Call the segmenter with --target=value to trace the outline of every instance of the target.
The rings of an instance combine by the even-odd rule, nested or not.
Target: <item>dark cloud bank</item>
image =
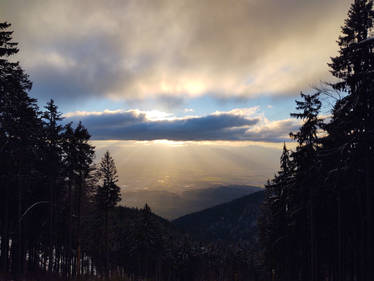
[[[297,125],[291,120],[277,121],[270,125],[262,124],[261,119],[256,117],[250,118],[244,115],[239,115],[228,112],[224,113],[216,113],[205,116],[195,117],[174,118],[161,120],[152,120],[148,119],[145,113],[134,111],[119,111],[117,112],[73,114],[66,119],[67,122],[75,122],[82,121],[92,134],[94,140],[152,140],[165,139],[177,141],[208,141],[212,140],[235,141],[261,141],[278,142],[288,140],[287,136],[290,131],[296,129]]]

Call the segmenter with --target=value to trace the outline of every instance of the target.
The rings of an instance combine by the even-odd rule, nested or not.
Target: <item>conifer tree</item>
[[[56,215],[57,199],[60,198],[61,193],[61,189],[57,181],[62,176],[62,136],[63,126],[59,123],[63,120],[62,115],[59,111],[52,98],[45,107],[45,110],[42,115],[45,147],[45,155],[43,159],[45,164],[45,172],[48,181],[49,203],[49,225],[48,252],[49,259],[53,264],[53,250],[56,237],[54,232],[56,228]],[[52,266],[49,266],[49,270],[52,271]]]
[[[12,265],[12,272],[19,273],[23,271],[23,260],[24,254],[21,218],[22,211],[27,203],[25,199],[26,187],[30,190],[30,182],[24,180],[35,172],[35,162],[38,158],[37,153],[37,148],[40,143],[40,139],[41,123],[38,117],[38,108],[36,104],[36,100],[29,97],[28,92],[31,88],[32,84],[18,62],[13,62],[8,59],[18,52],[17,43],[12,42],[12,31],[9,31],[10,24],[3,21],[0,25],[0,159],[0,173],[4,204],[2,205],[3,211],[2,223],[1,266],[5,271],[9,271],[9,259],[8,255],[9,245],[9,240],[12,239],[12,255],[14,258]],[[11,218],[16,225],[16,235],[10,237]]]
[[[304,248],[302,255],[297,258],[304,261],[301,266],[302,270],[301,274],[312,281],[318,281],[317,257],[318,255],[317,245],[316,212],[317,207],[319,190],[318,191],[319,166],[317,158],[317,151],[320,145],[318,134],[319,130],[323,127],[322,119],[318,118],[321,107],[321,102],[319,99],[320,92],[312,94],[308,95],[301,93],[302,101],[296,101],[296,109],[301,112],[295,113],[291,113],[291,116],[301,120],[303,123],[297,133],[290,133],[290,136],[296,140],[299,144],[296,150],[292,155],[295,162],[296,171],[295,175],[294,190],[292,191],[294,198],[293,215],[293,220],[299,227],[298,231],[305,240],[299,239],[301,248],[309,244],[310,248]],[[308,260],[305,255],[309,255]]]
[[[316,222],[315,213],[317,200],[315,198],[318,193],[317,186],[318,170],[317,151],[319,147],[318,133],[322,125],[322,121],[318,116],[321,105],[319,98],[319,93],[308,95],[301,93],[302,100],[296,102],[298,113],[292,113],[291,116],[301,120],[302,124],[298,131],[289,135],[298,142],[297,151],[290,153],[284,144],[280,162],[281,169],[271,182],[270,180],[266,186],[265,199],[261,216],[259,220],[261,242],[265,249],[265,260],[269,273],[274,280],[296,280],[300,277],[304,280],[318,280],[316,234]],[[296,270],[292,271],[288,268],[290,263],[295,265]]]
[[[104,229],[103,233],[104,237],[104,253],[105,259],[104,266],[105,274],[108,275],[109,271],[109,235],[108,231],[109,219],[109,212],[121,199],[120,188],[117,184],[118,180],[117,170],[116,169],[115,163],[108,150],[101,160],[97,169],[97,175],[98,183],[97,190],[95,195],[95,199],[97,207],[104,221]]]
[[[85,198],[88,198],[87,182],[91,176],[94,153],[94,147],[89,143],[90,135],[85,127],[79,122],[78,126],[74,129],[70,123],[65,126],[65,131],[63,135],[64,140],[63,144],[64,154],[64,167],[67,178],[68,189],[67,194],[68,207],[67,216],[68,236],[65,248],[67,258],[69,262],[66,265],[66,270],[67,274],[78,275],[80,274],[81,251],[81,229],[82,205]],[[77,254],[76,260],[76,264],[72,268],[71,264],[73,259],[72,254],[73,244]],[[73,268],[73,272],[69,269]],[[73,218],[75,218],[74,223]]]
[[[280,170],[273,180],[268,182],[265,186],[265,197],[260,216],[258,221],[259,225],[259,232],[260,242],[263,248],[263,257],[269,276],[275,280],[287,280],[288,268],[288,264],[293,262],[291,252],[292,252],[288,247],[291,243],[291,231],[288,226],[290,217],[289,210],[293,203],[291,200],[293,199],[291,191],[292,191],[294,182],[294,165],[290,155],[290,152],[284,143],[280,164]]]
[[[326,127],[329,134],[327,143],[334,143],[332,149],[337,167],[332,174],[336,177],[335,184],[338,194],[337,202],[338,214],[338,233],[344,232],[351,237],[357,236],[360,238],[349,238],[357,241],[360,252],[360,271],[363,275],[361,280],[374,280],[374,258],[373,254],[374,248],[373,237],[374,233],[373,196],[373,168],[371,164],[374,160],[373,149],[374,139],[373,135],[374,125],[374,57],[373,50],[374,46],[373,33],[374,21],[373,0],[355,0],[351,6],[340,36],[338,42],[340,48],[338,56],[334,57],[329,65],[332,73],[339,81],[331,85],[336,89],[346,91],[346,96],[336,103],[333,113],[332,122]],[[339,269],[339,276],[344,276],[344,256],[349,255],[343,251],[343,246],[346,242],[344,236],[338,235]],[[344,224],[352,215],[356,213],[359,223],[354,229]],[[352,208],[351,198],[345,196],[346,190],[350,190],[355,196],[358,208]],[[351,249],[351,255],[354,255],[355,250]]]
[[[331,84],[334,90],[342,92],[345,96],[337,101],[332,112],[331,121],[324,125],[318,116],[321,105],[317,95],[302,95],[303,100],[297,102],[297,109],[301,111],[292,115],[303,122],[299,132],[290,134],[298,143],[297,150],[291,154],[294,169],[292,182],[288,191],[288,236],[295,242],[291,251],[286,251],[285,256],[291,255],[295,270],[287,270],[292,275],[282,276],[279,266],[283,263],[283,259],[276,255],[272,266],[276,273],[275,277],[284,280],[319,280],[323,278],[330,280],[355,280],[364,281],[373,280],[374,249],[373,240],[373,178],[374,170],[372,166],[374,159],[374,100],[373,96],[374,76],[374,59],[373,50],[374,46],[373,29],[373,0],[355,0],[350,9],[338,41],[340,49],[338,54],[329,65],[332,73],[338,80]],[[268,212],[264,221],[271,222],[277,215],[273,212]],[[269,185],[274,190],[278,175]],[[319,139],[319,132],[322,128],[326,130]],[[266,199],[265,206],[274,201]],[[276,234],[272,239],[278,239]]]

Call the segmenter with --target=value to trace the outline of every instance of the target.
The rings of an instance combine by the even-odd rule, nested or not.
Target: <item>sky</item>
[[[150,188],[164,190],[176,189],[181,190],[188,186],[198,187],[226,183],[261,185],[277,171],[282,143],[289,140],[289,132],[297,129],[300,123],[290,118],[289,113],[294,111],[294,101],[301,91],[308,91],[332,79],[327,64],[338,48],[336,42],[350,4],[350,0],[168,0],[66,0],[62,1],[32,0],[1,0],[0,5],[0,19],[10,22],[20,49],[17,59],[33,81],[32,96],[37,98],[41,107],[51,98],[55,100],[67,121],[82,122],[90,130],[99,160],[104,150],[110,150],[118,164],[121,186],[125,189]]]

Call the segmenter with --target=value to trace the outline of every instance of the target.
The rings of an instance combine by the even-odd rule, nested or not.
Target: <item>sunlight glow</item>
[[[200,94],[204,92],[205,88],[203,83],[198,81],[190,81],[185,84],[185,87],[184,87],[187,92],[191,93],[192,96],[194,96],[198,94]]]
[[[185,142],[181,141],[176,141],[165,139],[161,139],[163,140],[155,140],[152,142],[156,144],[169,145],[167,146],[177,147],[184,146]]]
[[[260,147],[274,149],[278,150],[282,150],[283,146],[283,142],[271,142],[249,141],[177,141],[165,139],[159,140],[140,141],[124,140],[92,140],[91,142],[94,146],[99,148],[106,147],[111,145],[120,146],[122,145],[127,146],[131,145],[138,146],[148,146],[158,144],[172,147],[193,146],[209,146],[213,147],[217,146],[238,147],[249,147],[247,146]],[[291,141],[286,143],[287,147],[292,150],[295,150],[297,143]]]
[[[164,112],[157,110],[152,110],[148,111],[144,111],[145,115],[146,113],[146,118],[151,121],[169,120],[175,119],[175,116],[171,113]]]

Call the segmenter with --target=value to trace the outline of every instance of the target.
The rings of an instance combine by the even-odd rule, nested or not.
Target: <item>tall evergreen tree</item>
[[[109,211],[121,200],[120,187],[117,185],[118,179],[115,163],[108,150],[104,155],[97,169],[97,173],[98,185],[97,190],[95,195],[95,199],[98,209],[101,214],[104,221],[104,254],[105,258],[104,267],[105,273],[107,276],[109,269],[109,235],[108,231],[109,217]]]
[[[36,167],[35,162],[38,158],[37,153],[37,148],[40,143],[40,139],[41,123],[38,117],[38,108],[36,104],[36,100],[29,97],[28,92],[31,88],[31,83],[27,75],[20,66],[18,62],[12,62],[8,58],[18,52],[17,43],[12,42],[12,31],[9,31],[10,24],[4,22],[0,24],[0,155],[1,159],[0,170],[4,195],[2,226],[1,266],[5,271],[9,270],[9,258],[7,255],[9,248],[9,240],[12,239],[12,254],[14,258],[12,265],[12,270],[18,273],[23,271],[23,266],[24,248],[22,244],[23,230],[21,218],[22,212],[27,202],[26,192],[30,191],[31,186],[30,181],[25,181],[26,178],[32,178]],[[15,236],[10,237],[11,215],[17,214],[13,219],[18,222]],[[11,190],[16,190],[15,195]],[[12,196],[14,200],[12,203]]]
[[[316,211],[318,202],[319,188],[319,165],[317,155],[317,151],[320,145],[318,134],[323,126],[323,123],[319,116],[321,105],[319,98],[320,92],[309,95],[301,93],[302,101],[296,101],[298,113],[291,113],[291,116],[301,120],[303,123],[297,133],[290,133],[290,136],[300,144],[292,155],[295,162],[296,170],[294,188],[292,192],[294,195],[293,218],[296,225],[300,227],[297,231],[306,240],[298,239],[301,242],[300,247],[305,247],[309,242],[310,248],[304,248],[304,252],[300,252],[302,256],[299,256],[299,260],[305,260],[301,266],[302,270],[302,274],[306,280],[315,281],[319,279],[317,265],[318,248],[316,235],[318,230],[316,229],[317,225]],[[309,258],[305,257],[309,254]]]
[[[50,263],[49,267],[49,271],[53,271],[54,257],[53,252],[56,237],[54,232],[56,228],[56,215],[57,200],[60,196],[62,191],[58,182],[62,175],[62,136],[63,126],[59,123],[63,120],[62,115],[59,111],[53,100],[50,100],[45,107],[45,110],[42,115],[45,147],[44,152],[44,171],[47,177],[49,197],[49,221],[48,254]]]
[[[360,271],[363,275],[361,280],[374,280],[374,258],[373,254],[374,248],[373,238],[374,234],[373,223],[373,168],[371,164],[374,159],[373,151],[374,111],[374,57],[373,50],[374,44],[372,31],[374,26],[373,0],[355,0],[349,11],[347,20],[342,28],[342,34],[339,38],[338,43],[340,48],[338,56],[334,57],[329,65],[332,74],[340,80],[332,85],[336,89],[344,91],[348,94],[336,104],[333,113],[332,121],[327,127],[329,135],[329,143],[334,143],[334,154],[338,168],[335,177],[341,180],[335,181],[339,195],[338,202],[338,227],[340,232],[346,232],[349,236],[360,244]],[[344,255],[348,254],[343,252],[344,237],[339,236],[339,276],[344,276]],[[356,215],[360,222],[356,229],[350,229],[342,225],[344,220],[348,220],[352,213]],[[357,205],[361,211],[350,210],[351,198],[344,195],[348,190],[355,195]],[[353,238],[358,234],[358,238]]]
[[[87,188],[87,182],[91,175],[92,169],[92,165],[94,154],[94,147],[89,143],[90,135],[85,127],[80,122],[76,128],[74,129],[70,123],[65,126],[63,147],[64,151],[64,162],[65,172],[67,176],[68,192],[68,198],[67,198],[69,209],[67,213],[68,218],[67,222],[68,230],[68,235],[65,248],[67,257],[69,261],[66,265],[66,270],[68,274],[77,275],[79,276],[81,271],[81,230],[82,206],[84,199],[88,197],[89,190]],[[72,248],[76,249],[76,263],[72,265],[69,263],[73,260],[72,253]],[[71,272],[70,268],[74,269]],[[74,223],[73,218],[75,218]]]
[[[313,280],[318,280],[317,258],[318,254],[317,247],[316,211],[318,188],[318,171],[317,150],[319,146],[318,132],[322,126],[322,121],[318,116],[321,105],[318,97],[319,93],[308,95],[301,93],[302,100],[296,101],[298,113],[292,113],[291,116],[301,120],[302,124],[298,131],[289,134],[299,143],[295,152],[290,153],[284,144],[281,160],[281,169],[275,177],[266,186],[266,191],[262,214],[259,220],[261,242],[264,248],[265,262],[273,280]],[[291,263],[295,265],[296,270],[290,272],[289,267]]]
[[[96,198],[98,206],[101,209],[108,210],[116,205],[121,199],[120,188],[116,183],[118,182],[118,177],[116,168],[115,163],[108,150],[104,155],[97,169],[97,176],[99,181],[99,185],[97,189]]]
[[[294,181],[288,190],[288,235],[293,241],[297,241],[291,251],[287,251],[286,256],[291,254],[296,270],[287,270],[292,275],[279,277],[283,280],[353,280],[366,281],[374,279],[373,236],[373,177],[374,171],[371,163],[374,161],[374,100],[373,96],[374,76],[374,40],[372,32],[373,28],[373,0],[355,0],[350,9],[338,41],[340,48],[339,53],[329,65],[331,72],[338,80],[330,85],[336,90],[344,93],[344,97],[338,100],[332,112],[331,122],[323,124],[317,116],[321,106],[317,95],[302,95],[303,100],[297,102],[297,109],[302,111],[291,116],[301,119],[303,123],[299,131],[290,135],[298,142],[297,150],[291,154],[294,165]],[[279,274],[279,267],[284,261],[277,256],[273,261],[272,268]],[[268,211],[264,221],[272,221],[277,215]],[[319,139],[319,131],[322,127],[326,130]],[[274,189],[277,177],[269,185]],[[269,205],[268,200],[264,203]]]
[[[269,277],[275,280],[287,280],[288,272],[288,264],[293,263],[293,258],[289,246],[292,242],[290,234],[289,221],[290,216],[289,212],[292,205],[292,196],[291,192],[294,184],[294,164],[290,156],[290,152],[284,143],[280,164],[280,170],[273,180],[268,182],[265,186],[265,196],[261,214],[258,221],[259,227],[260,244],[263,246],[263,257]]]

